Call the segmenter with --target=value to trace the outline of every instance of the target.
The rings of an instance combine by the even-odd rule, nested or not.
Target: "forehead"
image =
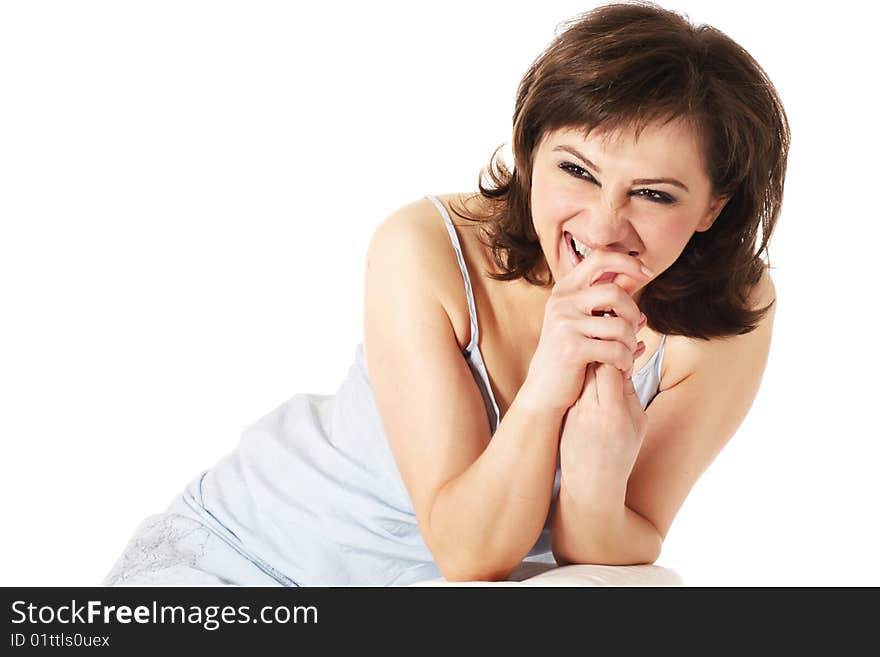
[[[600,126],[588,132],[587,128],[573,127],[561,128],[546,134],[541,145],[546,149],[551,149],[560,144],[568,144],[582,150],[589,157],[592,152],[598,159],[602,154],[606,158],[618,156],[627,159],[639,159],[662,164],[668,160],[689,165],[700,166],[703,158],[697,131],[691,124],[681,120],[676,120],[664,124],[658,122],[647,124],[637,136],[634,128],[622,128],[611,130],[604,130]]]

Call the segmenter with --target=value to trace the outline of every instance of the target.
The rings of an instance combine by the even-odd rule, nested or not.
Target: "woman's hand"
[[[520,393],[530,406],[563,414],[576,401],[583,391],[587,366],[591,363],[605,363],[622,373],[632,369],[639,344],[635,335],[643,324],[642,315],[630,294],[619,285],[612,282],[616,275],[625,274],[633,280],[648,280],[651,276],[642,271],[642,262],[630,255],[606,250],[595,250],[568,274],[557,282],[546,305],[541,335]]]
[[[632,381],[613,366],[603,363],[595,363],[588,366],[582,393],[566,414],[560,442],[560,457],[562,474],[569,487],[588,486],[597,485],[601,488],[604,483],[627,481],[647,431],[648,417],[642,407]]]

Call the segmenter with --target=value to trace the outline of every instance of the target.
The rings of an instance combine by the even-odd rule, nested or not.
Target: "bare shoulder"
[[[767,318],[771,316],[775,313],[776,304],[774,303],[776,299],[776,290],[768,269],[765,268],[761,278],[751,292],[749,300],[750,307],[753,309],[763,308],[773,303],[761,326],[767,324]]]
[[[443,220],[436,207],[429,199],[423,197],[400,207],[393,212],[378,225],[371,239],[371,244],[383,241],[390,247],[385,250],[404,258],[417,257],[421,270],[426,274],[425,279],[437,283],[437,291],[442,294],[443,282],[454,263],[443,246],[450,241]],[[397,254],[398,250],[406,252]]]
[[[381,251],[384,257],[392,257],[397,263],[412,257],[418,260],[418,284],[432,293],[442,306],[452,325],[461,349],[466,347],[470,339],[469,317],[461,272],[445,221],[436,205],[426,197],[421,197],[398,208],[382,221],[373,233],[369,252],[373,252],[378,243],[385,243]],[[467,194],[437,194],[437,198],[450,216],[462,244],[471,239],[467,227],[450,209],[450,201],[458,206]],[[368,252],[367,267],[371,266]]]
[[[379,224],[374,234],[374,239],[378,236],[390,234],[416,243],[408,245],[418,247],[418,254],[427,268],[449,268],[450,260],[448,256],[453,251],[444,219],[436,205],[426,197],[422,197],[398,208]],[[465,227],[449,209],[451,201],[457,204],[464,195],[456,194],[434,195],[446,209],[458,231]],[[448,249],[437,247],[446,245],[450,245]]]
[[[649,417],[648,430],[628,482],[626,504],[632,509],[650,521],[664,539],[681,506],[695,483],[741,426],[760,388],[769,351],[775,303],[751,332],[724,339],[702,340],[677,340],[675,358],[667,375],[677,375],[682,362],[692,369],[678,381],[665,386],[645,411]],[[749,296],[752,308],[764,308],[775,300],[775,288],[767,272]]]
[[[443,574],[459,570],[460,546],[454,537],[432,525],[433,509],[444,487],[468,468],[482,454],[491,439],[491,422],[480,390],[458,343],[453,324],[440,301],[450,269],[462,280],[442,217],[435,206],[433,217],[419,200],[392,213],[376,229],[368,245],[364,293],[364,354],[369,381],[392,455],[413,505],[421,534]]]
[[[755,330],[747,334],[708,341],[680,336],[670,336],[666,342],[660,391],[669,389],[677,385],[702,367],[722,368],[733,362],[757,364],[759,360],[764,359],[769,348],[776,308],[776,289],[769,272],[766,268],[760,280],[752,290],[749,299],[749,308],[756,309],[770,307]]]

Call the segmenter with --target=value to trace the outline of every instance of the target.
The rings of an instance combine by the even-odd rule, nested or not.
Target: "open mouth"
[[[568,232],[564,231],[563,235],[572,264],[575,268],[590,253],[590,249],[581,243]],[[595,282],[612,282],[619,273],[613,271],[604,272]],[[601,314],[609,314],[616,317],[616,313],[612,311],[594,311],[593,315],[603,316]],[[580,255],[584,253],[587,255]]]
[[[585,257],[582,253],[589,255],[589,250],[583,245],[578,243],[576,239],[569,232],[565,231],[563,235],[566,242],[570,257],[573,265],[577,266]]]

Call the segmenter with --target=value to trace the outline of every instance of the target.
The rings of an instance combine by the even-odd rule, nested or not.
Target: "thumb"
[[[623,383],[623,388],[624,398],[631,412],[636,414],[644,412],[642,408],[641,401],[635,388],[633,380],[624,378]]]
[[[623,379],[623,393],[627,400],[627,401],[632,402],[634,399],[637,404],[642,404],[639,400],[639,395],[636,391],[636,386],[633,382],[632,378],[627,379],[625,376]]]

